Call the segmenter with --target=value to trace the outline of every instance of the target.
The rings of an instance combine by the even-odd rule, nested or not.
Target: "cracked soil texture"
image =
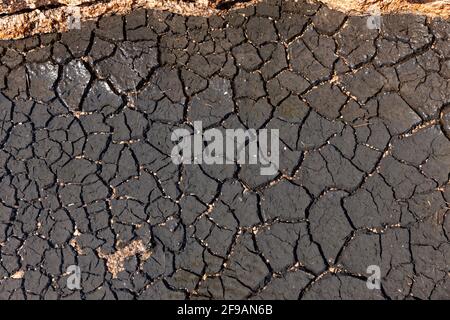
[[[434,299],[450,299],[450,181],[450,21],[411,15],[383,16],[381,31],[367,28],[367,17],[347,16],[322,5],[296,1],[265,0],[260,4],[219,16],[187,17],[165,12],[138,10],[125,17],[113,16],[82,24],[82,29],[62,34],[48,34],[15,41],[0,41],[0,299]],[[193,121],[201,120],[205,126],[220,128],[271,128],[280,130],[280,172],[273,176],[260,176],[258,165],[174,165],[171,160],[171,133],[176,127],[191,130]],[[367,290],[367,266],[378,265],[381,270],[381,290]],[[66,284],[70,264],[80,266],[82,290],[70,290]]]

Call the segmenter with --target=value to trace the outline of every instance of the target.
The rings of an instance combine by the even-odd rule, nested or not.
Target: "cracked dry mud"
[[[258,5],[207,18],[182,16],[165,12],[138,10],[125,17],[113,16],[82,24],[82,29],[60,34],[41,35],[21,40],[0,42],[0,298],[5,299],[232,299],[425,299],[450,298],[450,184],[450,21],[410,15],[385,15],[381,31],[368,29],[366,17],[348,16],[318,4],[295,1],[266,0]],[[195,120],[201,120],[205,126],[221,128],[279,128],[282,147],[280,173],[269,177],[259,175],[258,165],[201,166],[172,164],[170,133],[176,128],[191,128]],[[381,290],[367,290],[367,266],[379,265],[382,273]],[[81,267],[81,291],[67,289],[67,269],[71,264]]]

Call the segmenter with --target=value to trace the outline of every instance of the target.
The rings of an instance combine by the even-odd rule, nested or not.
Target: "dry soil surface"
[[[450,20],[407,14],[383,15],[378,29],[366,17],[348,15],[316,2],[267,0],[256,5],[210,17],[189,17],[163,11],[138,9],[124,16],[107,16],[81,23],[81,30],[37,35],[22,40],[0,41],[0,299],[42,298],[109,299],[325,299],[450,299],[450,182]],[[202,121],[205,127],[224,129],[268,128],[280,130],[281,166],[274,176],[262,176],[258,165],[175,165],[171,159],[171,132],[180,127],[192,132],[194,121]],[[377,265],[381,271],[381,290],[368,290],[366,283],[368,266]],[[81,290],[70,290],[66,271],[71,264],[81,267]]]

